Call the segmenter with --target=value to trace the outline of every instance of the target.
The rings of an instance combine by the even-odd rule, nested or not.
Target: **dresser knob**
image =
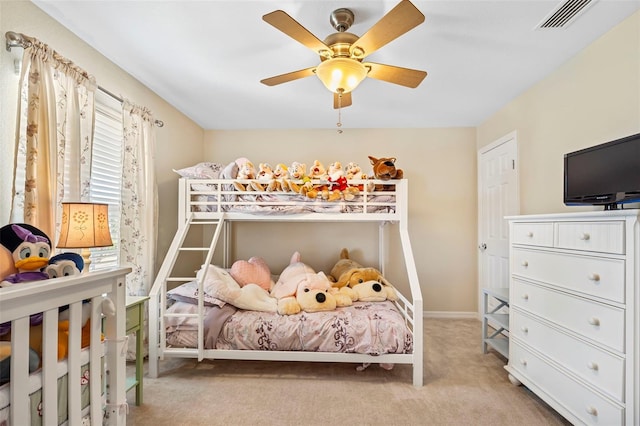
[[[592,361],[588,363],[587,366],[590,370],[597,371],[599,368],[597,363]]]
[[[524,267],[528,267],[528,261],[524,260],[525,261],[522,261],[521,265]]]
[[[596,408],[592,406],[587,406],[586,409],[587,413],[593,416],[597,416],[598,413]]]
[[[521,331],[525,333],[528,333],[528,327],[524,326],[522,328],[521,326]]]
[[[528,294],[523,294],[522,297],[523,300],[528,300],[529,298]]]
[[[600,320],[597,318],[593,317],[588,320],[589,324],[596,326],[600,326]]]
[[[581,234],[580,239],[581,240],[586,241],[590,239],[590,234],[585,232]]]
[[[591,273],[590,275],[589,273],[588,279],[595,282],[600,281],[600,275],[596,273]]]
[[[527,366],[527,360],[525,359],[521,359],[520,361],[521,365],[526,366]]]
[[[534,232],[530,231],[526,233],[527,237],[532,238],[534,234],[532,233]]]

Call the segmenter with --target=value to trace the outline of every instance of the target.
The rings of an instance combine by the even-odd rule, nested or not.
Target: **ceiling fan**
[[[361,37],[347,31],[354,22],[354,13],[349,9],[343,8],[335,10],[330,14],[330,23],[337,32],[329,35],[323,42],[281,9],[262,16],[263,20],[318,54],[321,61],[319,65],[260,80],[264,85],[273,86],[306,77],[316,75],[330,91],[334,92],[334,109],[352,105],[351,92],[366,77],[388,82],[411,88],[417,87],[426,76],[427,72],[371,62],[362,62],[364,58],[423,22],[426,17],[408,0],[403,0],[384,16]]]

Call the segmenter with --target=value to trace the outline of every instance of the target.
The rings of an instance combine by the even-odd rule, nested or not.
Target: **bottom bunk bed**
[[[204,213],[197,198],[192,197],[190,180],[181,179],[180,207],[181,224],[150,292],[149,309],[149,376],[159,376],[159,361],[167,358],[224,359],[354,363],[360,370],[376,362],[386,369],[396,364],[407,364],[413,367],[413,386],[420,387],[423,383],[423,325],[422,298],[407,227],[407,182],[403,180],[393,181],[393,191],[384,192],[392,205],[374,213],[366,208],[343,211],[330,210],[301,213],[274,211],[267,215],[224,210],[222,204]],[[329,311],[286,314],[269,308],[270,301],[266,298],[261,308],[253,309],[216,300],[215,292],[207,291],[207,283],[201,272],[209,267],[227,270],[232,266],[230,237],[232,223],[247,222],[275,222],[323,222],[378,223],[380,227],[378,238],[380,247],[385,247],[383,226],[389,223],[397,223],[409,294],[404,294],[395,286],[395,296],[384,301],[354,301],[351,306],[341,306]],[[204,251],[206,256],[197,277],[186,277],[172,274],[179,255],[183,251]],[[213,225],[214,229],[202,233],[212,236],[210,244],[204,242],[202,248],[188,247],[185,241],[190,228],[200,224]],[[223,235],[223,268],[212,263],[219,236]],[[264,199],[250,199],[243,202],[263,207]],[[365,187],[362,196],[367,201],[370,195]],[[222,203],[223,197],[218,195],[213,202]],[[381,248],[378,255],[381,259],[387,253]],[[266,291],[273,297],[274,285]],[[273,275],[273,280],[278,286],[278,275]]]
[[[2,342],[10,347],[9,364],[2,372],[6,382],[0,386],[0,425],[87,424],[126,425],[125,347],[126,343],[125,321],[125,276],[131,268],[118,268],[110,270],[16,285],[0,289],[0,324],[11,327],[11,340]],[[30,346],[35,330],[30,324],[30,317],[42,314],[41,334],[42,350],[35,357]],[[68,327],[61,333],[59,329],[59,308],[68,306]],[[62,356],[59,351],[60,339],[65,339],[66,355]]]

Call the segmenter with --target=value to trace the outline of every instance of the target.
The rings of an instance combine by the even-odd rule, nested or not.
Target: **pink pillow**
[[[230,274],[237,283],[242,287],[250,283],[256,284],[268,292],[270,291],[272,282],[270,269],[263,258],[259,257],[251,257],[248,261],[242,260],[235,261],[231,268]]]

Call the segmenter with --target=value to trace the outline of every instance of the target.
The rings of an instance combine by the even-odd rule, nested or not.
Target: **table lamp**
[[[62,202],[62,214],[61,233],[56,247],[61,248],[77,248],[82,249],[81,254],[84,260],[84,268],[83,272],[88,272],[90,263],[90,248],[100,247],[104,247],[113,245],[110,233],[108,218],[108,204],[98,203],[74,202]]]

